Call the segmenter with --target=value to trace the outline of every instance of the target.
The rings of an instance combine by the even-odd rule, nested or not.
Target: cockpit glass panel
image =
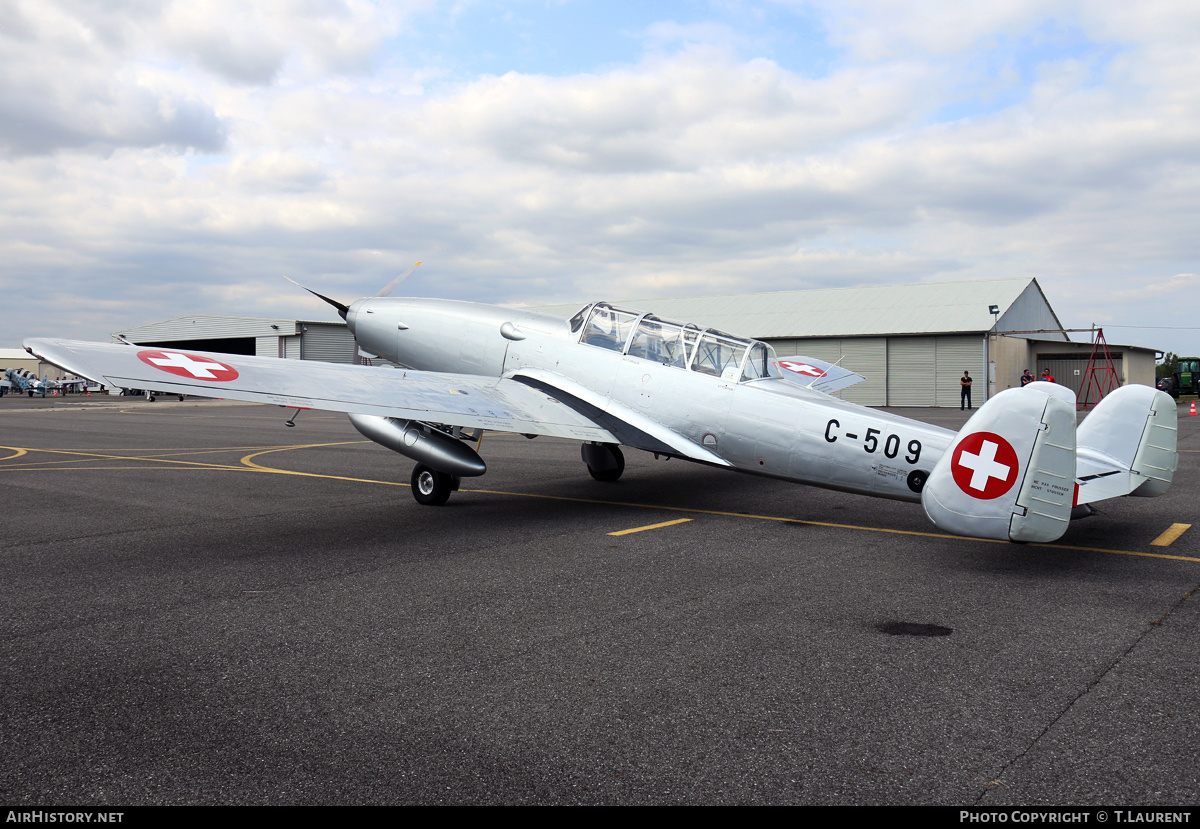
[[[594,307],[585,327],[580,341],[587,344],[616,351],[622,351],[637,318],[636,314],[612,308],[604,304],[599,304]]]
[[[731,367],[739,369],[750,342],[725,337],[706,332],[699,340],[691,367],[693,371],[720,377]]]
[[[742,381],[756,380],[769,376],[768,348],[763,343],[756,343],[751,347],[742,372]]]
[[[591,304],[585,306],[569,320],[570,332],[577,333],[582,325],[593,305]]]

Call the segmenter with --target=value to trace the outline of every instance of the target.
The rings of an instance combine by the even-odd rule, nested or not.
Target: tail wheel
[[[440,472],[420,463],[414,468],[411,479],[411,487],[414,498],[422,505],[439,506],[446,503],[452,491],[457,488],[457,482],[454,476]]]

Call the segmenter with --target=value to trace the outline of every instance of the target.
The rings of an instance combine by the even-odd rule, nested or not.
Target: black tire
[[[454,477],[448,474],[439,472],[419,463],[412,472],[411,485],[413,496],[421,505],[440,506],[446,503],[451,493],[456,487]]]
[[[623,454],[618,446],[612,445],[607,447],[611,457],[617,466],[605,469],[597,469],[589,464],[587,467],[590,475],[596,480],[602,482],[614,482],[618,480],[623,473],[625,466]]]

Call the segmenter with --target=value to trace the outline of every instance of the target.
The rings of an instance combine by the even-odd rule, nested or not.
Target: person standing
[[[1030,383],[1035,381],[1034,377],[1029,369],[1025,369],[1023,374],[1020,379],[1020,385],[1022,388]]]
[[[1048,368],[1043,370],[1043,373],[1040,379],[1043,381],[1052,383],[1057,382],[1053,376]]]
[[[973,380],[965,369],[963,375],[960,379],[961,390],[960,399],[960,410],[968,410],[972,408],[971,401],[971,387]]]

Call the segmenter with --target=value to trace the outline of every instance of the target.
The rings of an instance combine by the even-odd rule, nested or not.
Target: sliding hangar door
[[[964,371],[969,371],[975,382],[972,387],[973,403],[979,406],[986,398],[986,374],[985,337],[976,335],[863,337],[774,340],[770,342],[780,356],[803,355],[839,364],[864,376],[865,381],[845,389],[837,395],[848,401],[869,406],[958,406],[960,402],[960,379]]]

